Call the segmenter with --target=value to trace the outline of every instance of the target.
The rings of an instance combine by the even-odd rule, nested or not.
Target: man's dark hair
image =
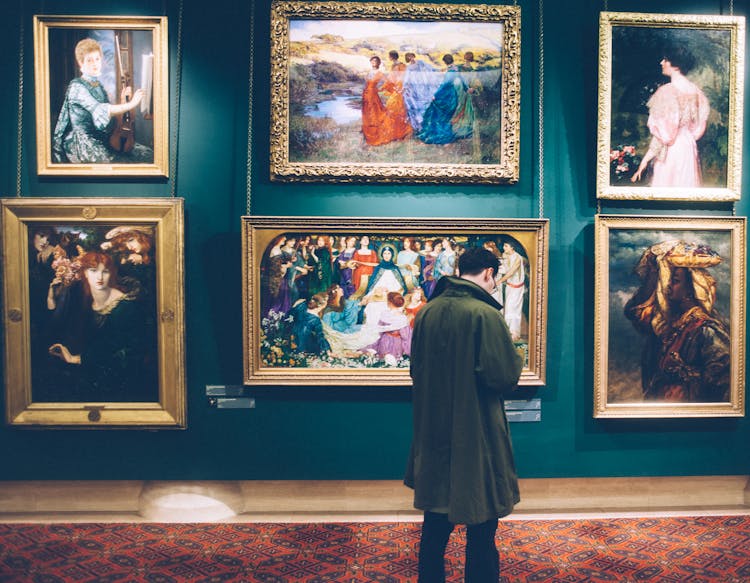
[[[399,54],[396,50],[390,50],[388,54],[390,59],[394,60],[398,60]]]
[[[496,256],[488,250],[481,247],[470,247],[458,257],[458,270],[460,275],[476,275],[488,268],[492,268],[493,272],[493,277],[497,275],[498,265],[498,260]]]

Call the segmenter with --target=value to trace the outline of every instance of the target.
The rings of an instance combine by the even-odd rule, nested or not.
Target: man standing
[[[444,552],[455,524],[467,524],[465,581],[469,583],[497,583],[499,576],[499,559],[495,538],[499,518],[508,515],[520,498],[508,426],[502,399],[516,387],[522,368],[522,359],[515,349],[507,326],[500,315],[501,305],[492,298],[498,264],[497,258],[485,248],[469,248],[458,258],[459,277],[448,276],[441,278],[426,306],[417,314],[412,341],[411,374],[413,381],[413,439],[404,483],[414,489],[414,507],[425,511],[419,554],[419,583],[445,582]]]

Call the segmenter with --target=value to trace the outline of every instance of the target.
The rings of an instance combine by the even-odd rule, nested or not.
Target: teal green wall
[[[375,387],[273,387],[252,389],[257,405],[253,410],[219,410],[208,406],[205,384],[240,384],[242,375],[240,216],[246,213],[246,170],[250,35],[250,2],[185,0],[182,37],[182,75],[176,189],[186,203],[186,293],[188,424],[187,430],[34,430],[0,427],[1,479],[399,479],[410,440],[411,415],[408,389]],[[544,214],[550,221],[547,387],[528,393],[542,398],[542,421],[514,424],[512,430],[521,477],[746,474],[750,472],[750,422],[746,419],[692,419],[594,420],[592,416],[593,319],[593,220],[597,207],[594,191],[597,86],[596,67],[598,13],[603,3],[583,0],[544,1]],[[262,215],[537,217],[539,208],[537,123],[539,54],[538,3],[522,0],[522,119],[521,180],[513,186],[277,184],[268,179],[269,83],[269,1],[256,2],[255,15],[253,103],[252,213]],[[31,18],[32,14],[164,14],[166,4],[173,55],[178,31],[178,2],[135,0],[88,1],[21,0],[24,41],[23,157],[20,176],[23,196],[169,196],[170,184],[160,180],[41,179],[35,175],[34,98]],[[0,25],[1,68],[4,90],[0,92],[0,195],[16,195],[19,28],[19,3],[13,1]],[[727,13],[727,2],[609,1],[609,10],[666,12]],[[731,214],[732,205],[605,204],[602,211],[629,213]],[[738,216],[748,214],[748,196],[735,205]],[[746,14],[747,3],[735,1],[735,14]],[[750,177],[746,168],[743,184],[746,192]]]

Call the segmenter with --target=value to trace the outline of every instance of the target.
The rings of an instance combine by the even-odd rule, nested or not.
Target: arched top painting
[[[511,183],[518,181],[520,120],[520,7],[504,6],[400,3],[311,2],[275,1],[271,8],[271,178],[276,180],[360,182]]]
[[[742,153],[744,49],[745,17],[648,14],[603,12],[600,16],[597,193],[600,198],[631,199],[723,201],[740,199]]]

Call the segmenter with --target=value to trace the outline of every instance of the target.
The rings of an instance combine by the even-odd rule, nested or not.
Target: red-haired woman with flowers
[[[147,306],[132,293],[123,289],[118,282],[118,266],[109,254],[98,252],[87,252],[78,258],[80,301],[77,305],[80,313],[67,315],[75,317],[76,331],[68,330],[65,340],[52,343],[48,353],[68,365],[63,368],[60,389],[67,393],[60,396],[60,400],[107,401],[158,401],[158,377],[156,363],[155,315],[147,313]]]

